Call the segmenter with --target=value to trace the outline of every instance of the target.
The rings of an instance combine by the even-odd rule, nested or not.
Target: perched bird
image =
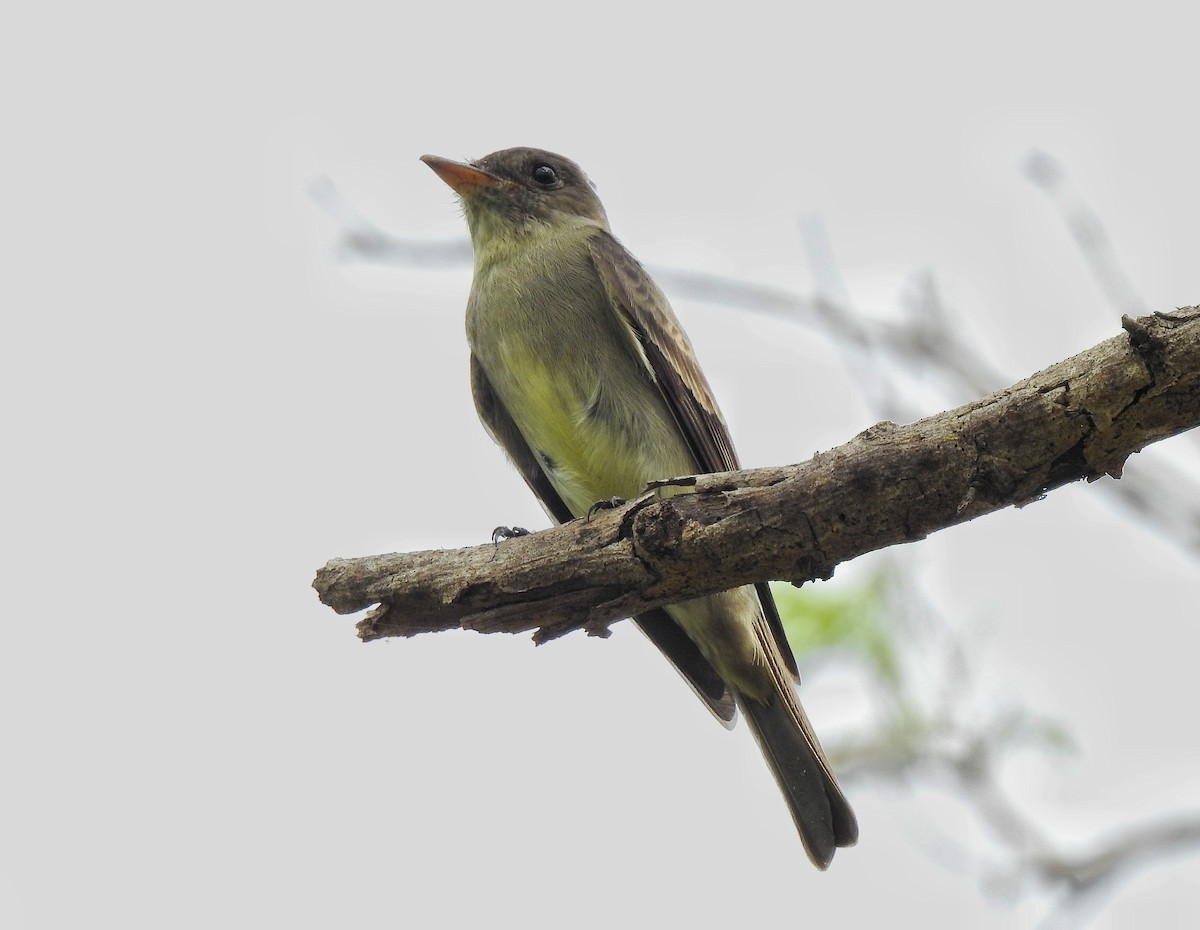
[[[466,164],[428,155],[422,158],[460,197],[471,233],[475,264],[466,320],[473,393],[480,418],[554,519],[562,523],[589,513],[599,501],[640,496],[651,480],[739,468],[729,432],[688,340],[662,292],[635,258],[613,236],[595,189],[578,165],[562,156],[531,148],[512,148]],[[767,584],[758,584],[678,603],[634,618],[720,720],[732,726],[738,708],[747,719],[785,797],[807,853],[817,868],[827,869],[836,849],[856,843],[857,823],[796,694],[797,668]]]

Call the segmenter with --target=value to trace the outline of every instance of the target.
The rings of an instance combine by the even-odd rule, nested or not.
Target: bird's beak
[[[481,188],[492,187],[505,183],[503,179],[470,165],[431,155],[425,155],[420,158],[450,187],[461,196]]]

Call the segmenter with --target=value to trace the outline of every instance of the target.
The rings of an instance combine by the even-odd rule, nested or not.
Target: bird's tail
[[[829,866],[836,848],[854,845],[858,837],[857,821],[834,776],[804,711],[789,681],[780,681],[781,687],[764,702],[753,696],[736,693],[736,700],[782,791],[808,856],[817,867],[823,870]]]

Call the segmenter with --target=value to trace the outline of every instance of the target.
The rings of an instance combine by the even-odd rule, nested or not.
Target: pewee
[[[727,428],[687,338],[663,294],[642,267],[611,235],[605,212],[590,181],[576,164],[561,156],[530,148],[513,148],[465,164],[427,155],[423,159],[461,198],[473,242],[474,273],[466,320],[474,400],[483,423],[555,520],[563,522],[585,515],[598,501],[639,496],[651,480],[739,468]],[[827,868],[837,848],[856,843],[857,823],[796,695],[797,669],[767,584],[757,584],[676,604],[634,618],[720,720],[730,726],[741,709],[784,795],[808,855],[818,868]]]

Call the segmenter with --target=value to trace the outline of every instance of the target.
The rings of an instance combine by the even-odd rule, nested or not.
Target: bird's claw
[[[585,517],[589,521],[597,511],[615,509],[622,506],[628,502],[625,499],[617,496],[614,496],[609,499],[598,501],[589,508]]]
[[[498,526],[493,531],[491,535],[493,544],[497,546],[501,539],[509,539],[529,535],[530,531],[524,527],[516,526],[512,527],[502,526]]]

